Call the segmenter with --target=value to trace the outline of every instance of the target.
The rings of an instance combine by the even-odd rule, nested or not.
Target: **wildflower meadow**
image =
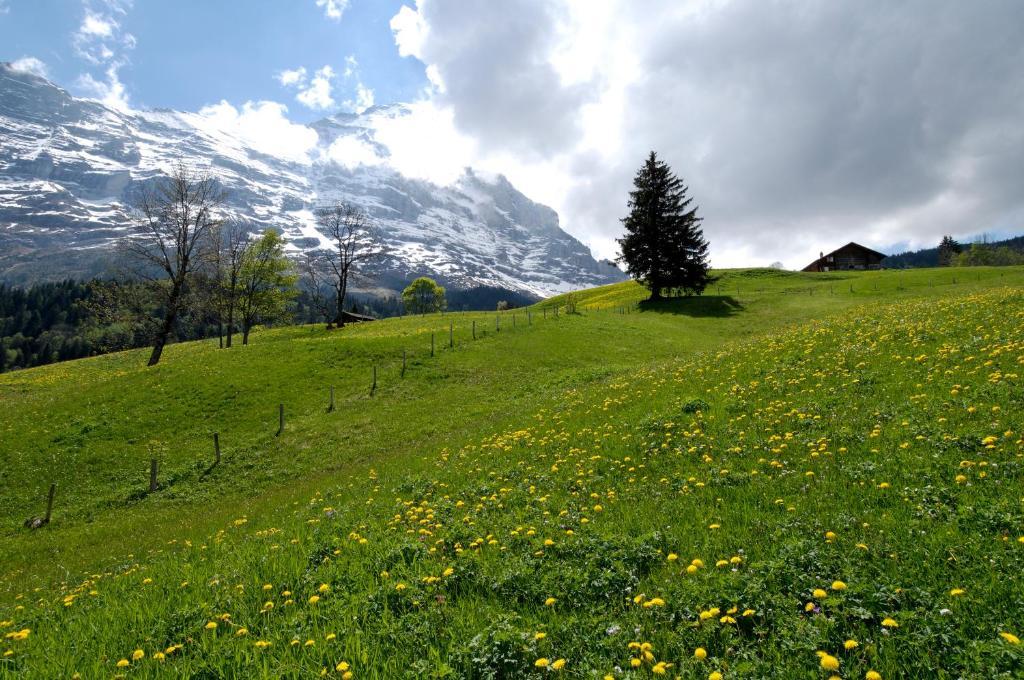
[[[1024,664],[1024,269],[982,269],[954,283],[948,270],[812,276],[760,270],[726,273],[702,298],[638,307],[643,292],[632,283],[578,293],[568,314],[563,297],[514,312],[438,315],[381,322],[337,332],[295,328],[255,333],[250,353],[220,354],[209,342],[172,346],[157,373],[143,371],[137,351],[0,376],[3,421],[0,562],[0,677],[79,678],[139,677],[540,678],[785,678],[1022,677]],[[53,524],[35,531],[20,528],[54,480],[59,488]],[[160,491],[145,490],[146,461],[161,459]],[[210,433],[224,441],[224,462],[211,468]],[[327,387],[336,387],[336,409],[326,412]],[[279,403],[285,408],[285,429],[275,436]]]

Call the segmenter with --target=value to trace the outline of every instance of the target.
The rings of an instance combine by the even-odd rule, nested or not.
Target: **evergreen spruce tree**
[[[649,288],[651,300],[660,299],[664,290],[681,292],[686,295],[700,294],[712,280],[708,272],[708,244],[700,227],[702,222],[682,180],[674,175],[668,165],[657,158],[653,150],[636,175],[628,204],[631,213],[621,220],[627,233],[619,240],[621,255],[617,261],[626,263],[628,273]]]
[[[952,236],[946,235],[942,239],[938,248],[938,262],[939,266],[949,266],[952,262],[954,257],[962,252],[963,248]]]

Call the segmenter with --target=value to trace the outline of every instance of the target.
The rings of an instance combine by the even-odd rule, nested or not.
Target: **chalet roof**
[[[851,247],[857,248],[877,256],[880,258],[885,258],[889,256],[887,255],[852,241],[829,253],[827,253],[822,257],[827,257],[831,255],[834,255],[841,250]]]

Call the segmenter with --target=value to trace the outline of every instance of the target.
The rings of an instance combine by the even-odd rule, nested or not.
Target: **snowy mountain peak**
[[[295,252],[322,245],[312,214],[316,205],[341,199],[361,205],[376,221],[393,256],[373,273],[377,287],[394,290],[421,274],[432,275],[453,288],[494,285],[540,295],[622,279],[621,272],[605,263],[598,263],[583,245],[560,228],[556,212],[522,195],[505,177],[467,170],[448,187],[403,176],[388,163],[393,151],[377,138],[382,122],[409,115],[405,105],[374,106],[360,114],[338,113],[306,126],[294,126],[307,145],[262,146],[224,124],[215,110],[193,113],[169,110],[115,111],[96,101],[76,98],[45,79],[3,63],[0,72],[0,277],[15,280],[96,273],[114,244],[127,233],[126,201],[137,184],[153,180],[179,159],[214,172],[229,192],[228,211],[250,222],[254,229],[279,228]]]

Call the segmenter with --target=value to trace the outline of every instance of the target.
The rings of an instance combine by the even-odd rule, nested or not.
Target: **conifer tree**
[[[951,236],[945,235],[941,240],[938,250],[938,262],[939,266],[950,266],[955,256],[961,253],[963,249],[961,245]]]
[[[692,205],[692,198],[687,197],[687,187],[653,151],[637,173],[628,203],[630,214],[621,220],[627,233],[618,242],[622,251],[618,261],[626,264],[629,274],[649,288],[651,300],[660,299],[664,291],[681,291],[684,295],[701,294],[710,281],[708,259],[708,245],[700,226],[702,219],[697,216],[697,207]]]

